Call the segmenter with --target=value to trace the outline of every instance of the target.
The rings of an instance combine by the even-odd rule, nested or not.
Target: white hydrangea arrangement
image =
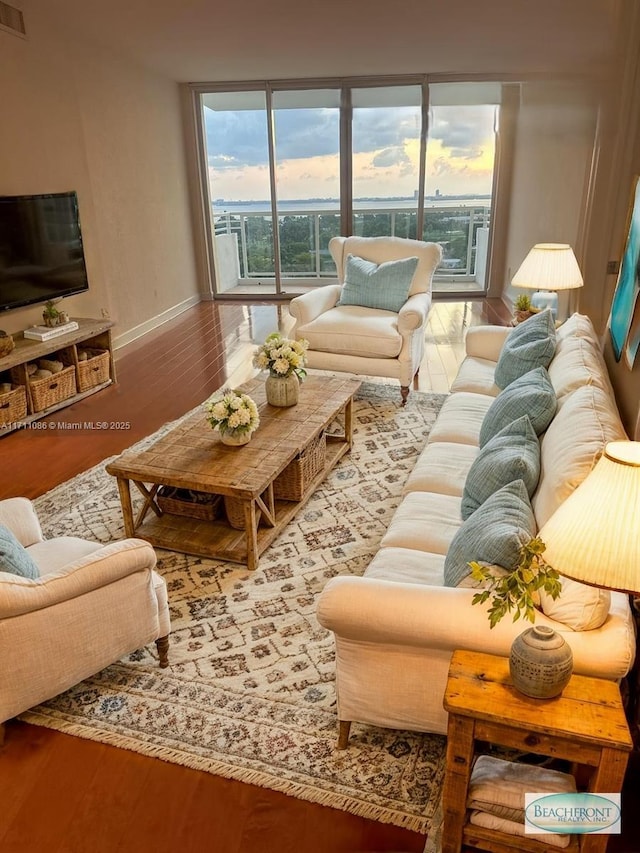
[[[269,370],[271,375],[277,377],[286,377],[295,372],[301,382],[307,375],[305,367],[307,360],[308,341],[304,340],[293,340],[285,338],[277,331],[267,336],[263,345],[256,350],[253,360],[253,366],[263,370]]]
[[[205,402],[204,407],[207,414],[207,420],[214,429],[218,429],[221,434],[230,433],[237,435],[244,435],[253,433],[258,427],[260,420],[257,406],[250,396],[239,391],[230,389],[222,389]]]

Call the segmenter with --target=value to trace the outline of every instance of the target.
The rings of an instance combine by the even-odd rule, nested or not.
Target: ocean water
[[[229,201],[219,199],[212,201],[212,207],[214,214],[219,215],[226,213],[271,213],[270,201],[265,200],[237,201]],[[304,213],[323,211],[330,211],[339,213],[339,199],[328,199],[320,200],[308,199],[300,200],[283,201],[279,203],[279,212]],[[489,207],[491,203],[491,196],[477,197],[466,197],[457,196],[425,200],[425,209],[442,208],[449,207],[458,209],[465,207]],[[353,210],[417,209],[417,201],[412,198],[392,199],[365,199],[353,200]]]

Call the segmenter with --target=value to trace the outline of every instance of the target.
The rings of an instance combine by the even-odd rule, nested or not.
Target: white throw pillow
[[[605,621],[609,612],[611,601],[610,591],[587,585],[565,577],[561,576],[561,591],[559,597],[555,600],[541,588],[539,594],[541,607],[544,614],[549,617],[575,631],[585,631],[599,628]]]

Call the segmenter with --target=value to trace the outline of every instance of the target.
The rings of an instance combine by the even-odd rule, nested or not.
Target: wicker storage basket
[[[180,489],[166,486],[162,486],[157,493],[157,503],[161,510],[165,513],[212,521],[216,518],[221,500],[221,496],[199,492],[194,490]]]
[[[34,412],[42,411],[75,395],[76,391],[76,370],[71,366],[51,376],[40,379],[29,379],[29,383]]]
[[[88,356],[86,360],[78,360],[77,370],[78,388],[80,392],[85,391],[109,380],[110,376],[110,355],[108,351],[95,350],[85,349]]]
[[[326,434],[322,432],[294,459],[274,481],[274,496],[279,499],[293,501],[301,500],[309,484],[320,470],[324,467],[326,458]]]
[[[237,499],[225,495],[224,500],[224,507],[229,525],[235,529],[241,530],[245,530],[244,506],[243,502]],[[261,509],[256,509],[257,526],[260,524],[262,513]]]
[[[71,349],[64,350],[61,354],[61,359],[67,366],[75,366],[78,391],[83,392],[88,390],[109,380],[110,376],[110,351],[95,348],[83,347],[78,350],[78,356],[82,351],[88,355],[84,361],[74,357]]]
[[[0,394],[0,425],[14,423],[23,420],[26,416],[27,412],[26,391],[24,386],[18,385],[10,391],[6,393]]]

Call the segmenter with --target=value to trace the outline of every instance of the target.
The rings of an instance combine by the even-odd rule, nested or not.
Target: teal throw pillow
[[[521,479],[501,488],[486,500],[460,527],[449,546],[444,565],[444,581],[446,586],[455,587],[470,573],[469,563],[473,561],[500,566],[512,572],[520,562],[520,548],[536,535],[536,525],[526,488]]]
[[[0,524],[0,571],[9,573],[32,579],[38,578],[40,573],[36,564],[25,549],[10,530],[4,526]]]
[[[539,366],[515,380],[494,399],[486,413],[480,428],[479,443],[481,448],[504,427],[526,414],[529,416],[536,435],[540,436],[548,426],[556,412],[557,403],[555,392],[546,369]]]
[[[528,415],[524,415],[505,427],[486,443],[473,462],[468,472],[463,491],[461,510],[462,518],[466,519],[494,493],[503,486],[516,480],[522,480],[530,498],[536,488],[540,474],[540,443]]]
[[[509,334],[503,346],[495,370],[494,381],[499,388],[504,389],[513,381],[536,367],[548,367],[555,353],[556,347],[556,334],[555,325],[551,311],[547,309],[532,316],[515,327]]]
[[[412,257],[383,263],[379,265],[353,255],[348,254],[345,268],[345,279],[339,302],[340,305],[355,305],[398,312],[407,300],[413,277],[418,264],[418,257]]]

